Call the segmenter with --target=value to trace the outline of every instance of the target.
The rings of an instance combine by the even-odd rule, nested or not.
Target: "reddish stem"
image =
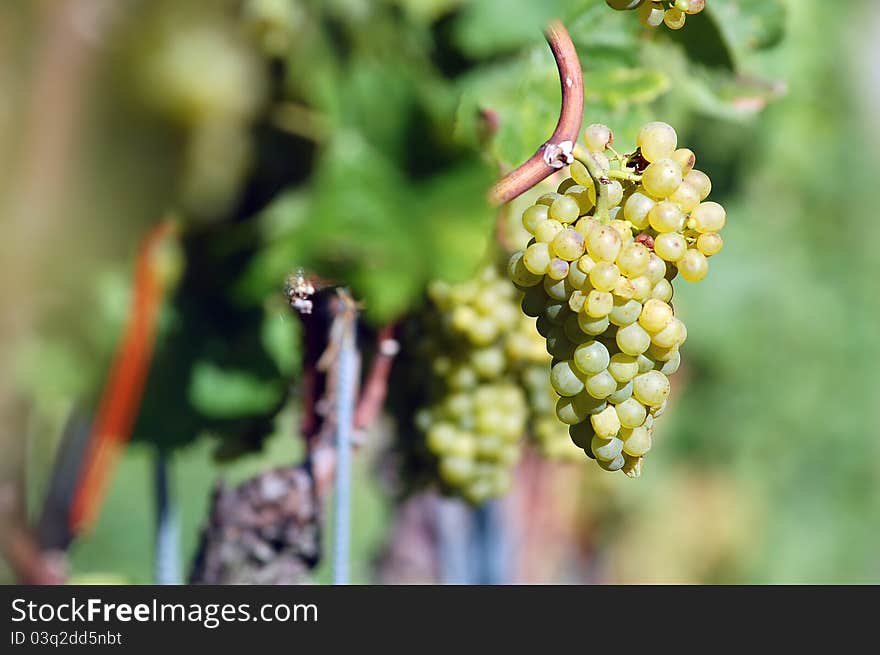
[[[156,326],[164,288],[158,265],[158,251],[165,239],[173,235],[174,226],[171,221],[158,224],[144,239],[138,252],[133,298],[126,330],[116,352],[99,404],[87,447],[87,452],[73,498],[69,520],[71,531],[75,534],[89,527],[97,516],[109,477],[121,448],[129,439],[138,413],[155,343]]]
[[[561,111],[555,130],[549,140],[538,149],[536,153],[516,169],[499,180],[490,190],[489,199],[495,205],[504,204],[530,189],[557,170],[559,166],[550,165],[545,157],[547,147],[551,145],[559,145],[565,142],[575,143],[578,137],[583,117],[584,99],[584,89],[581,65],[575,48],[565,27],[558,21],[554,21],[548,27],[545,33],[559,71],[562,96]]]
[[[394,358],[398,352],[399,346],[395,338],[396,325],[390,324],[381,328],[377,336],[377,348],[367,377],[363,385],[361,396],[355,413],[354,426],[356,430],[364,430],[374,423],[381,411],[387,395],[388,381]]]

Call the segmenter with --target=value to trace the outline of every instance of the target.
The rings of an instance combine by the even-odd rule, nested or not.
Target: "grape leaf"
[[[262,380],[249,371],[221,367],[210,361],[201,361],[196,363],[193,369],[189,389],[189,399],[193,406],[204,416],[212,418],[227,418],[262,414],[272,411],[279,403],[284,392],[279,380]]]
[[[766,48],[775,45],[783,35],[785,24],[785,6],[781,0],[714,0],[706,3],[705,14],[713,20],[732,55],[732,59],[739,68],[749,52]]]
[[[455,40],[465,54],[474,58],[484,58],[506,52],[510,52],[524,45],[535,43],[542,39],[540,30],[552,19],[562,14],[563,9],[566,4],[564,0],[545,0],[538,2],[531,0],[481,0],[466,5],[456,21],[454,28]]]

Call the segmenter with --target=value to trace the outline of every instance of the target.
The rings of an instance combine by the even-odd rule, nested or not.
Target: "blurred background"
[[[713,0],[680,31],[642,28],[634,12],[613,12],[603,1],[331,0],[12,0],[0,4],[0,527],[0,580],[140,583],[186,581],[204,539],[216,483],[230,489],[303,462],[308,448],[300,434],[304,374],[301,324],[284,303],[284,279],[300,268],[348,285],[363,307],[361,340],[371,344],[378,329],[418,313],[431,279],[463,280],[476,271],[500,230],[516,241],[520,211],[558,179],[533,190],[499,213],[484,203],[491,181],[531,155],[553,130],[559,109],[559,76],[540,29],[558,15],[569,29],[585,69],[585,123],[607,122],[624,148],[647,119],[671,122],[713,181],[712,197],[728,209],[725,245],[702,285],[677,284],[676,308],[689,327],[683,365],[640,479],[608,474],[587,461],[557,464],[528,453],[505,500],[474,510],[427,490],[409,493],[393,460],[398,433],[393,411],[374,420],[355,456],[352,555],[353,582],[698,583],[880,583],[880,338],[880,224],[875,218],[877,193],[880,6],[871,1]],[[106,494],[73,485],[84,458],[102,459],[84,445],[96,425],[131,441],[106,466]],[[332,536],[328,502],[313,520],[319,535],[294,553],[281,546],[266,558],[300,557],[306,570],[297,580],[328,582]],[[120,349],[128,364],[111,368]]]

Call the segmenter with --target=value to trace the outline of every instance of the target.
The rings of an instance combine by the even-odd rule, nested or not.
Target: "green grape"
[[[589,415],[588,411],[576,402],[575,398],[569,397],[561,397],[558,401],[555,410],[558,419],[564,423],[570,425],[574,425],[583,422]]]
[[[575,350],[574,355],[574,364],[581,373],[588,375],[594,375],[602,372],[609,366],[610,360],[610,355],[606,346],[602,343],[598,341],[592,340],[579,345]]]
[[[615,436],[608,438],[603,438],[598,434],[591,440],[590,448],[596,459],[600,461],[611,461],[619,457],[623,449],[623,441]]]
[[[473,459],[476,454],[476,442],[473,435],[463,432],[458,432],[445,454],[455,457],[467,459]]]
[[[691,227],[701,233],[715,233],[720,231],[724,227],[726,220],[726,214],[724,208],[716,202],[708,201],[700,204],[691,212],[688,224]]]
[[[651,345],[645,353],[655,364],[653,368],[658,368],[658,364],[662,364],[668,362],[674,357],[680,346],[676,345],[669,347],[658,346],[657,344],[652,342]]]
[[[578,186],[575,181],[571,178],[565,178],[559,185],[557,189],[557,193],[562,194],[567,194],[568,190],[573,187]]]
[[[684,176],[686,176],[694,167],[696,158],[694,152],[687,148],[679,148],[672,153],[671,157],[681,169]]]
[[[624,465],[626,464],[626,460],[622,453],[610,461],[606,461],[597,459],[597,462],[602,469],[609,471],[617,471],[623,469]]]
[[[486,378],[492,378],[501,375],[506,365],[506,359],[503,349],[499,347],[485,347],[473,351],[471,355],[471,365],[479,377]]]
[[[541,195],[537,200],[535,204],[539,204],[547,206],[549,210],[549,208],[556,199],[563,195],[559,193],[552,192]]]
[[[656,160],[647,167],[642,175],[641,183],[645,190],[654,198],[665,198],[673,193],[683,181],[681,169],[671,158],[661,158]]]
[[[569,261],[573,261],[578,259],[584,254],[585,248],[585,241],[583,236],[574,229],[568,228],[563,230],[556,235],[551,243],[551,251],[559,258]]]
[[[594,186],[584,187],[578,184],[569,188],[566,195],[572,198],[577,204],[581,215],[584,215],[594,207],[596,200]]]
[[[584,164],[579,161],[575,160],[570,166],[569,170],[571,178],[580,186],[584,187],[586,189],[594,188],[594,183]]]
[[[639,229],[644,229],[649,226],[648,215],[650,211],[656,203],[651,197],[637,191],[629,196],[624,205],[624,218],[631,223],[635,227]]]
[[[642,425],[647,415],[647,410],[639,401],[634,398],[630,398],[618,404],[615,407],[619,420],[621,426],[625,428],[634,428]]]
[[[643,353],[647,350],[651,343],[651,335],[646,331],[637,322],[618,329],[616,336],[616,342],[621,351],[627,354],[635,356]]]
[[[545,274],[549,266],[551,259],[549,247],[547,243],[534,243],[525,250],[522,260],[525,267],[528,271],[536,275],[541,275]]]
[[[468,336],[474,345],[487,345],[493,341],[498,335],[500,328],[494,321],[488,318],[484,318],[476,321],[469,329]]]
[[[615,380],[619,383],[626,383],[633,379],[639,372],[639,367],[637,357],[623,353],[617,353],[611,356],[608,367],[608,371]]]
[[[624,327],[636,321],[640,316],[642,309],[642,304],[634,299],[619,299],[615,298],[613,307],[608,316],[610,322],[619,327]]]
[[[710,232],[699,235],[696,244],[698,250],[708,258],[717,254],[722,250],[723,244],[723,239],[719,234]]]
[[[674,374],[679,369],[681,361],[680,351],[676,348],[671,357],[666,361],[661,363],[661,365],[658,370],[668,377]]]
[[[656,283],[651,293],[651,298],[653,298],[667,303],[670,302],[673,296],[673,288],[671,283],[664,278]]]
[[[706,0],[676,0],[676,7],[689,15],[699,14],[705,7]]]
[[[521,250],[511,256],[508,266],[508,274],[512,281],[519,287],[531,287],[537,285],[541,280],[541,276],[530,271],[523,262],[524,254]]]
[[[474,460],[464,457],[441,457],[439,464],[439,472],[444,481],[451,485],[456,486],[465,484],[472,475],[475,467]]]
[[[567,278],[569,271],[569,263],[563,259],[553,258],[551,260],[546,273],[547,277],[552,280],[559,281],[565,280]]]
[[[585,303],[583,307],[583,312],[589,317],[595,319],[599,319],[607,317],[614,308],[614,297],[610,292],[593,289],[587,294]]]
[[[530,206],[523,212],[522,219],[523,226],[529,233],[534,235],[537,226],[547,220],[549,216],[547,206],[542,204],[536,204]]]
[[[662,233],[671,232],[678,232],[682,229],[684,221],[684,217],[678,205],[671,201],[661,201],[652,208],[648,216],[651,227],[657,231]]]
[[[680,346],[686,340],[687,332],[683,322],[674,316],[666,327],[652,335],[651,339],[653,343],[662,348],[672,348]]]
[[[607,184],[605,185],[607,193],[607,202],[609,207],[616,207],[622,202],[624,194],[622,184],[616,180],[612,180]]]
[[[637,136],[636,143],[640,150],[643,157],[649,162],[653,162],[672,157],[677,146],[677,134],[673,127],[665,123],[657,121],[648,123],[641,128]]]
[[[617,231],[610,227],[603,225],[593,230],[587,236],[587,245],[588,253],[595,262],[614,262],[616,259],[622,247],[622,242]]]
[[[598,438],[607,439],[618,434],[621,424],[615,407],[611,405],[607,405],[602,411],[591,415],[590,420]],[[595,448],[593,451],[596,454]]]
[[[549,277],[545,277],[543,287],[549,297],[555,300],[563,301],[567,299],[572,289],[567,284],[565,279],[555,280]]]
[[[633,299],[636,293],[636,288],[631,279],[622,274],[618,279],[612,292],[615,297],[615,304],[619,299],[620,301]]]
[[[634,398],[643,404],[652,407],[658,407],[665,401],[669,394],[670,390],[670,386],[668,378],[664,374],[659,371],[650,371],[636,376],[633,380],[633,394]]]
[[[584,421],[568,427],[568,429],[571,441],[579,448],[589,448],[592,441],[595,435],[595,431],[592,426],[592,423],[588,421]]]
[[[580,213],[580,209],[578,204],[574,198],[563,195],[554,200],[549,209],[549,218],[563,223],[572,223],[577,219]]]
[[[601,292],[609,292],[614,289],[620,277],[620,272],[618,268],[615,264],[603,261],[596,264],[589,273],[589,281],[594,289]]]
[[[655,362],[649,357],[645,354],[637,356],[637,360],[639,369],[639,373],[644,373],[654,369]]]
[[[638,426],[630,429],[622,429],[620,433],[620,437],[623,441],[623,452],[634,457],[640,457],[646,454],[650,450],[652,443],[651,433],[648,429],[642,426]]]
[[[691,248],[687,250],[683,257],[676,263],[677,268],[684,279],[690,282],[697,282],[703,279],[706,275],[708,271],[708,262],[706,256],[702,254],[699,250]]]
[[[683,182],[695,190],[699,196],[701,201],[708,197],[711,191],[711,180],[706,174],[698,170],[694,169],[687,173]]]
[[[643,302],[649,298],[653,287],[650,280],[647,276],[640,276],[631,280],[631,283],[633,287],[633,293],[632,297],[640,302]]]
[[[549,219],[538,224],[536,227],[534,237],[535,235],[536,242],[550,244],[556,236],[558,234],[564,229],[564,225],[560,221]]]
[[[636,277],[647,273],[651,259],[651,252],[643,244],[634,242],[628,244],[622,248],[617,258],[617,265],[621,274],[630,278]]]
[[[669,201],[675,203],[683,213],[689,213],[700,203],[701,199],[697,190],[686,182],[683,182],[669,197]]]
[[[672,307],[665,302],[653,299],[653,298],[646,301],[638,318],[640,324],[648,333],[656,333],[661,331],[668,326],[673,319],[673,312]]]
[[[664,279],[667,271],[666,263],[659,257],[655,254],[651,252],[648,266],[645,273],[651,283],[655,284]]]
[[[607,402],[616,405],[632,397],[633,389],[632,381],[624,383],[619,383],[616,390],[606,398]]]
[[[569,298],[568,302],[568,306],[571,312],[578,313],[583,309],[586,301],[586,295],[580,290],[575,290]]]
[[[547,352],[557,359],[569,359],[573,357],[575,346],[565,335],[563,330],[560,330],[552,334],[547,337]]]
[[[432,452],[438,455],[449,452],[456,438],[456,432],[453,424],[440,422],[431,425],[427,433],[427,443]]]
[[[563,331],[566,338],[572,343],[576,345],[579,345],[591,340],[592,336],[582,331],[580,327],[579,317],[573,314],[568,316],[563,325]]]
[[[685,26],[686,18],[686,14],[675,8],[673,8],[666,11],[664,18],[664,22],[669,29],[678,30]]]
[[[597,399],[605,399],[617,389],[617,383],[607,370],[604,370],[585,379],[584,383],[585,389],[590,396]]]
[[[588,274],[596,264],[596,262],[593,258],[588,255],[584,255],[578,259],[577,268],[583,272],[583,273]]]
[[[570,266],[568,276],[568,283],[576,290],[575,293],[580,293],[584,286],[588,276],[580,267],[580,258],[577,263]]]
[[[601,335],[608,329],[610,322],[607,316],[595,318],[582,311],[577,317],[579,329],[588,335],[595,336]]]
[[[674,232],[659,234],[655,239],[654,244],[655,253],[661,258],[667,261],[674,262],[678,261],[684,255],[687,250],[687,244],[684,238],[681,234]]]
[[[584,131],[584,142],[587,148],[592,151],[603,151],[613,143],[613,135],[611,129],[605,125],[596,123],[588,126]],[[633,3],[632,0],[626,0],[626,2],[618,2],[618,4],[627,4],[634,5],[627,8],[633,8],[639,3]]]
[[[574,396],[584,390],[584,383],[571,361],[562,361],[555,364],[551,370],[550,380],[554,390],[561,396]]]

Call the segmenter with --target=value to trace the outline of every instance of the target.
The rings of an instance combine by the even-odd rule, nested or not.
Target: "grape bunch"
[[[635,152],[623,156],[614,149],[611,129],[598,123],[584,130],[585,147],[577,146],[569,174],[554,193],[544,194],[522,214],[523,227],[533,236],[526,248],[513,254],[508,263],[509,276],[523,293],[522,308],[526,316],[537,317],[536,325],[552,358],[550,381],[560,398],[555,408],[558,418],[569,426],[571,441],[606,470],[622,470],[631,477],[640,475],[642,457],[651,449],[654,419],[664,411],[670,390],[669,378],[680,366],[680,348],[687,336],[686,325],[674,314],[672,281],[677,275],[694,283],[707,276],[708,258],[720,252],[723,242],[719,232],[727,219],[722,205],[706,200],[712,187],[708,175],[694,168],[695,154],[687,148],[678,148],[676,131],[665,123],[653,122],[641,127]]]
[[[605,0],[611,8],[618,10],[633,10],[638,9],[640,22],[647,27],[657,27],[662,23],[671,29],[676,30],[680,29],[684,26],[688,15],[694,15],[703,11],[706,0],[664,0],[660,1],[644,0]]]
[[[547,379],[546,368],[551,359],[537,330],[535,319],[523,315],[519,308],[521,294],[504,276],[500,266],[488,265],[472,278],[456,284],[433,282],[428,289],[429,306],[414,331],[412,342],[417,351],[409,368],[413,370],[405,384],[423,388],[413,422],[435,464],[435,473],[444,487],[475,503],[506,493],[511,481],[511,469],[521,456],[523,435],[532,433],[541,452],[553,458],[571,459],[572,455],[582,456],[568,438],[567,427],[555,415],[556,395]]]

